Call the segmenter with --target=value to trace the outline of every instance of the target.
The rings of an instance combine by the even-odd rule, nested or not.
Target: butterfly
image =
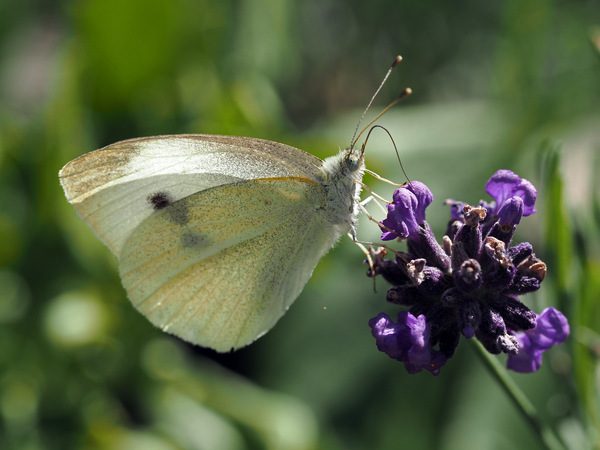
[[[342,235],[351,232],[354,237],[365,154],[353,145],[324,160],[291,146],[256,138],[191,134],[158,136],[121,141],[74,159],[62,168],[59,177],[67,199],[75,208],[78,214],[118,258],[121,280],[133,305],[156,326],[189,342],[223,352],[242,347],[254,341],[272,328],[302,291],[317,264]]]

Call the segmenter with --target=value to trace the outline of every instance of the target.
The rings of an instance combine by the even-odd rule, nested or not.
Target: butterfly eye
[[[345,157],[344,159],[345,165],[348,170],[353,172],[357,170],[359,170],[358,169],[360,165],[359,158],[353,153],[352,152],[348,152]]]

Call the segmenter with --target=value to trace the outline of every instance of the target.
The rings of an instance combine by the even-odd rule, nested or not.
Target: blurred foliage
[[[285,142],[325,158],[348,143],[361,112],[396,53],[405,57],[372,109],[371,117],[408,84],[416,93],[380,120],[393,135],[409,175],[428,184],[437,198],[427,217],[440,238],[448,216],[441,200],[450,197],[476,203],[484,195],[483,184],[497,168],[510,168],[539,187],[538,214],[521,225],[516,239],[531,241],[550,270],[541,292],[523,299],[537,311],[554,304],[569,317],[572,333],[567,345],[548,351],[540,373],[513,376],[572,449],[598,446],[600,326],[600,161],[600,3],[592,1],[511,0],[496,2],[289,0],[218,1],[202,0],[77,0],[53,2],[33,0],[0,4],[0,448],[386,449],[540,448],[536,438],[464,343],[439,377],[406,374],[402,366],[377,351],[366,322],[382,310],[395,311],[383,301],[385,286],[380,282],[375,296],[358,249],[345,240],[324,258],[298,301],[272,331],[248,348],[223,356],[160,333],[131,307],[119,282],[116,261],[78,218],[64,198],[57,177],[59,168],[74,157],[121,139],[157,134],[196,133],[244,135]],[[403,182],[388,136],[375,131],[367,149],[367,165],[385,177]],[[366,239],[378,236],[376,227],[364,221],[359,232]],[[389,187],[365,180],[389,198]]]

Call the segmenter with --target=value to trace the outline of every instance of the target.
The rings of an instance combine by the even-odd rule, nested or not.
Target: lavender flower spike
[[[549,349],[554,345],[563,343],[570,334],[570,328],[566,317],[559,311],[551,307],[545,309],[537,318],[536,325],[534,328],[515,334],[519,344],[519,352],[515,355],[509,355],[507,363],[507,368],[514,371],[522,373],[528,373],[537,371],[541,366],[543,353]]]
[[[386,296],[387,301],[409,309],[400,313],[396,323],[382,313],[369,322],[379,350],[404,363],[409,374],[426,370],[437,376],[442,366],[454,355],[462,336],[478,339],[489,353],[495,354],[504,353],[508,355],[509,369],[530,373],[540,367],[543,352],[566,339],[569,333],[568,322],[562,314],[551,307],[537,316],[518,296],[538,290],[546,272],[546,265],[536,257],[531,244],[524,242],[511,247],[512,237],[522,218],[533,213],[537,191],[531,183],[508,170],[499,170],[487,181],[486,190],[496,201],[489,204],[483,201],[474,207],[456,200],[446,201],[451,207],[451,218],[440,246],[425,218],[425,208],[433,201],[433,195],[423,183],[413,181],[394,192],[394,202],[388,206],[388,216],[380,225],[383,231],[382,240],[406,238],[406,251],[392,251],[395,259],[385,259],[386,251],[373,251],[372,266],[367,276],[381,275],[392,285]]]

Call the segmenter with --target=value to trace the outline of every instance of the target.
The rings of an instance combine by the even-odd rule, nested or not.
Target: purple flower
[[[430,328],[427,323],[424,314],[416,317],[407,311],[399,312],[397,324],[383,312],[369,321],[369,325],[372,329],[372,334],[376,339],[378,349],[392,358],[403,362],[408,373],[413,374],[425,370],[437,376],[446,361],[446,357],[440,352],[432,348],[429,342]]]
[[[382,275],[392,286],[386,294],[387,301],[409,309],[399,314],[397,324],[383,313],[369,322],[379,350],[404,363],[410,374],[426,369],[436,376],[442,367],[454,354],[462,336],[478,339],[491,354],[505,353],[509,355],[509,368],[524,372],[537,370],[541,362],[542,353],[553,345],[564,341],[568,333],[568,323],[558,311],[550,309],[537,316],[518,296],[538,290],[546,274],[546,265],[534,255],[532,245],[526,242],[511,247],[512,237],[523,216],[533,215],[537,191],[530,182],[507,170],[499,170],[487,181],[486,190],[496,201],[491,203],[481,201],[474,207],[456,200],[445,201],[451,208],[451,217],[441,246],[425,218],[425,209],[433,201],[433,195],[423,183],[413,182],[398,189],[395,193],[386,218],[380,225],[383,231],[382,240],[406,238],[406,251],[374,251],[368,276]],[[389,252],[395,259],[384,259]]]
[[[549,349],[554,345],[563,343],[570,334],[570,328],[566,317],[559,311],[551,307],[545,309],[537,318],[536,325],[534,328],[515,335],[519,344],[519,352],[515,355],[509,355],[507,363],[508,369],[522,373],[528,373],[537,371],[541,367],[543,353]]]
[[[521,199],[523,203],[523,216],[528,216],[536,212],[534,206],[537,194],[535,187],[527,180],[521,178],[510,170],[498,170],[488,181],[485,188],[486,192],[496,200],[496,211],[500,211],[505,202],[517,197]]]
[[[388,212],[387,218],[381,222],[381,228],[383,232],[381,239],[385,241],[395,239],[399,237],[412,239],[417,237],[419,232],[419,225],[425,221],[425,209],[433,200],[433,196],[430,190],[422,183],[417,181],[413,181],[408,184],[396,190],[393,195],[393,202],[387,206]]]

